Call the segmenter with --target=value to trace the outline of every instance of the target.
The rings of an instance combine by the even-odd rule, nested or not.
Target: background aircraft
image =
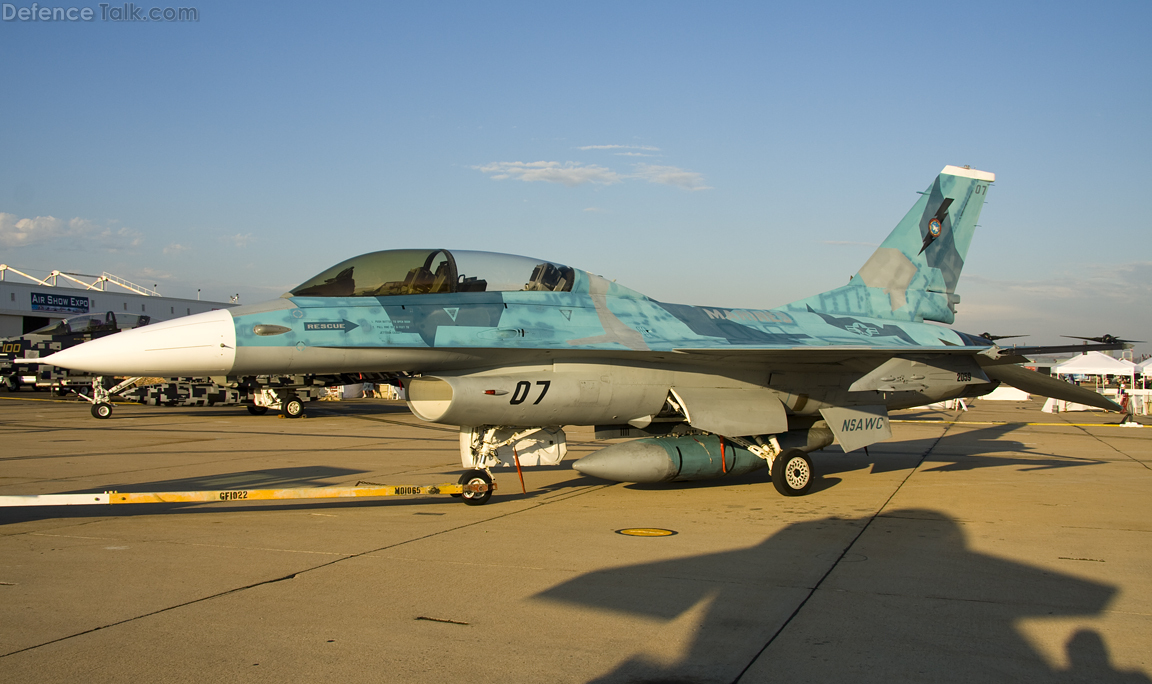
[[[41,363],[40,358],[71,347],[127,329],[142,327],[150,322],[149,316],[108,311],[104,313],[85,314],[67,318],[23,335],[0,339],[0,379],[9,391],[17,391],[23,386],[30,386],[36,389],[52,388],[63,394],[67,389],[88,386],[93,378],[85,373],[64,371],[51,365]]]
[[[949,165],[941,172],[848,285],[769,311],[661,303],[600,276],[549,261],[483,252],[405,249],[368,253],[333,266],[274,301],[199,314],[98,340],[54,354],[47,362],[104,374],[249,378],[270,374],[374,372],[402,377],[411,411],[423,420],[461,426],[462,462],[476,475],[506,459],[510,446],[539,462],[556,462],[563,455],[563,425],[595,425],[598,437],[643,437],[608,447],[575,462],[577,471],[610,480],[646,482],[704,479],[769,467],[776,489],[789,496],[807,492],[813,476],[808,454],[837,440],[847,452],[892,436],[886,411],[953,398],[983,395],[1004,381],[1027,391],[1115,410],[1120,407],[1093,392],[1018,367],[1023,355],[1060,348],[998,347],[994,341],[931,323],[953,323],[958,279],[993,174]],[[275,389],[289,402],[292,388]]]

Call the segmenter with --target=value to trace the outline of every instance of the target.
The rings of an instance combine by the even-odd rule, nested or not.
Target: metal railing
[[[100,276],[96,276],[88,274],[72,273],[55,270],[51,271],[46,278],[41,279],[23,272],[6,264],[0,264],[0,281],[6,281],[6,273],[10,271],[16,274],[43,286],[52,287],[58,286],[58,279],[62,277],[82,286],[87,290],[107,291],[106,284],[111,283],[136,294],[147,296],[162,296],[159,292],[136,284],[104,271]],[[96,278],[93,282],[89,283],[79,279],[75,276],[90,278]]]

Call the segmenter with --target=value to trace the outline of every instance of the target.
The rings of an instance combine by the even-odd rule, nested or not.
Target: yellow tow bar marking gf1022
[[[59,494],[16,496],[0,496],[0,506],[92,505],[107,504],[128,504],[206,502],[225,502],[267,500],[348,498],[435,495],[480,495],[496,489],[496,483],[474,482],[465,484],[451,483],[427,485],[366,486],[286,489],[244,489],[168,492],[110,492],[85,494]]]

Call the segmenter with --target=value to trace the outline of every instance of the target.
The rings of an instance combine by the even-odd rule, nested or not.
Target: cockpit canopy
[[[451,251],[440,249],[406,249],[373,252],[349,259],[328,269],[292,290],[290,295],[304,297],[358,297],[448,293],[509,291],[539,291],[570,292],[575,282],[578,272],[573,268],[550,262],[518,256],[480,251]]]
[[[150,316],[125,313],[117,314],[111,311],[104,313],[83,314],[65,319],[36,330],[29,334],[52,336],[94,332],[105,332],[136,328],[146,325],[150,322]]]

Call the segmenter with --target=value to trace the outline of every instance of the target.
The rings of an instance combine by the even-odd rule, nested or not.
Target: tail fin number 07
[[[510,404],[517,405],[524,403],[528,398],[533,384],[527,380],[518,382],[510,400]],[[539,395],[533,403],[533,405],[539,404],[543,399],[547,393],[552,381],[536,381],[536,385],[542,387]]]

